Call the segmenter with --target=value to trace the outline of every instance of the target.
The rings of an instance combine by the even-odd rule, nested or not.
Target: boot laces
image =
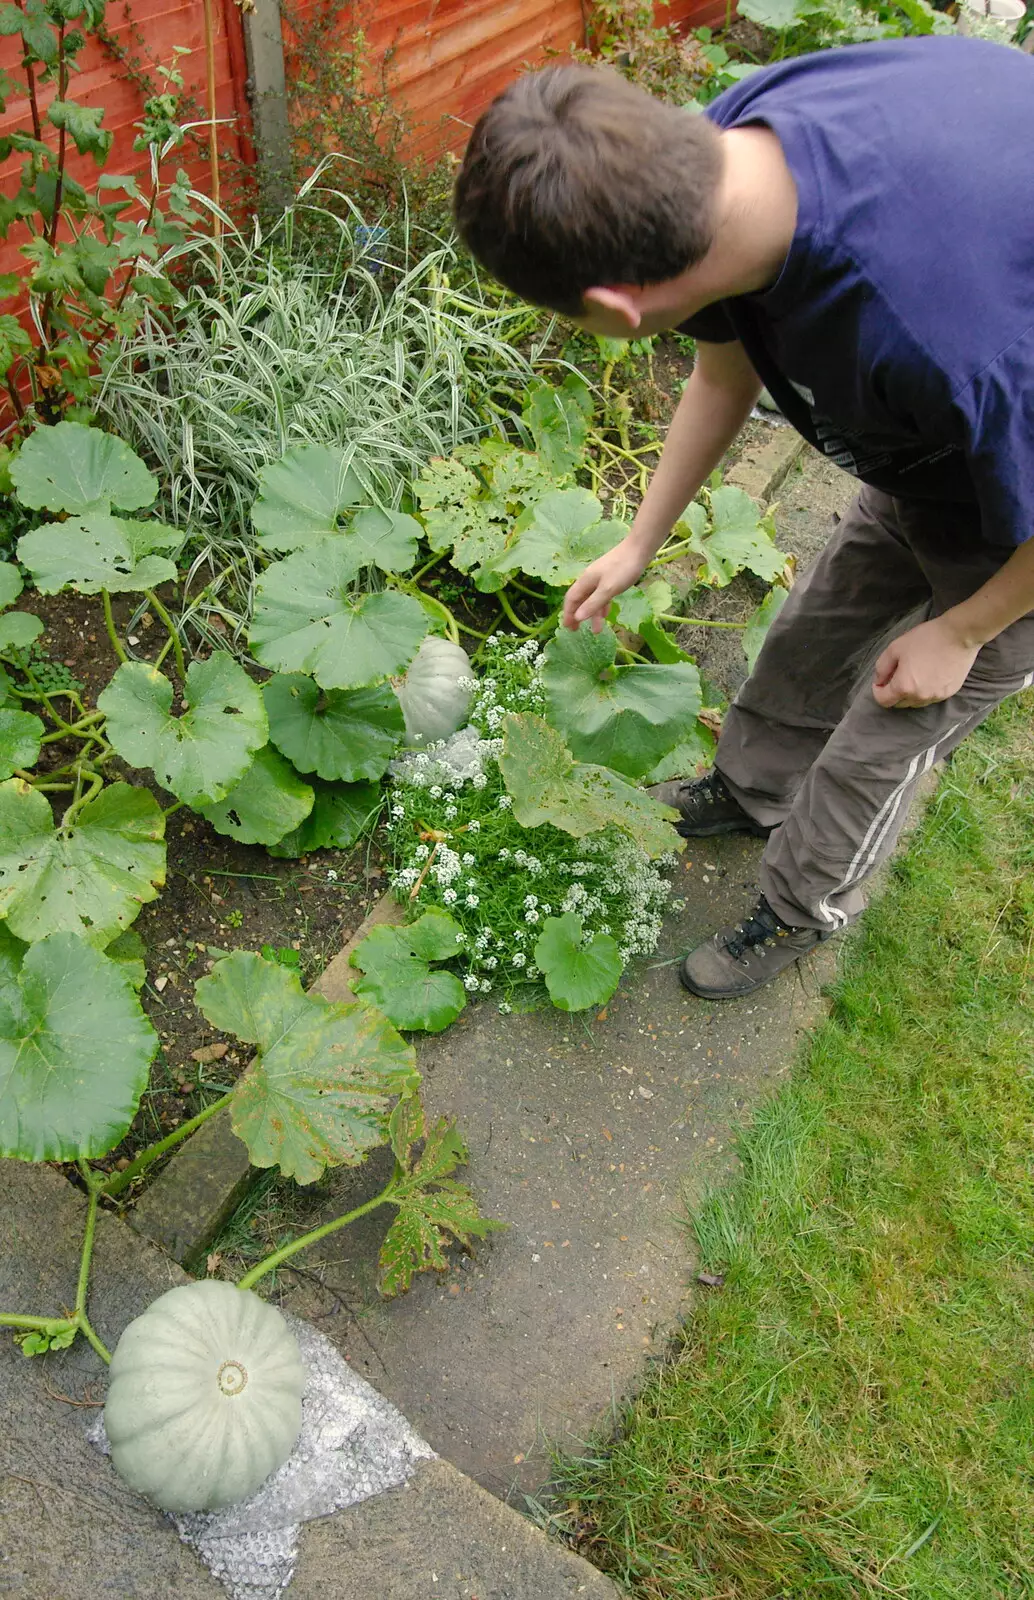
[[[687,795],[695,799],[702,798],[708,805],[721,801],[726,801],[731,797],[718,771],[712,771],[703,778],[682,786],[679,792],[680,796]]]
[[[789,931],[762,897],[750,915],[739,923],[725,943],[726,948],[737,961],[748,951],[764,946]]]

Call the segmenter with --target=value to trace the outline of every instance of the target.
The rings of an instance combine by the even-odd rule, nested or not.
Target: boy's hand
[[[626,539],[588,566],[567,592],[564,603],[562,618],[564,626],[575,631],[583,621],[591,619],[593,632],[598,633],[605,622],[611,603],[615,597],[633,585],[641,575],[647,563],[641,551],[637,550]]]
[[[922,623],[899,637],[880,656],[875,666],[873,694],[878,704],[886,708],[917,708],[944,701],[957,693],[967,679],[980,648],[961,640],[948,618],[944,616]]]

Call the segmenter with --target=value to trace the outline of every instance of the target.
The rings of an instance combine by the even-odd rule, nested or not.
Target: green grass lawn
[[[582,1551],[639,1596],[659,1600],[893,1595],[958,1600],[1034,1594],[1034,707],[1030,698],[1007,706],[961,750],[883,893],[846,949],[831,1019],[810,1040],[786,1089],[760,1111],[741,1145],[743,1173],[693,1218],[702,1266],[725,1275],[724,1287],[703,1291],[677,1351],[620,1417],[616,1438],[559,1467],[558,1521],[579,1533]]]

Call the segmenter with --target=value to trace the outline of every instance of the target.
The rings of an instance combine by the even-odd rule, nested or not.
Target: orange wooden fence
[[[399,100],[426,131],[423,143],[458,150],[465,142],[470,127],[496,94],[529,66],[541,65],[553,53],[565,53],[584,42],[590,0],[368,0],[339,9],[343,42],[357,17],[365,27],[372,56],[391,50],[390,80]],[[686,27],[719,24],[726,16],[726,0],[676,0],[656,7],[657,20]],[[290,11],[303,24],[307,18],[326,15],[327,0],[296,0]],[[290,38],[288,34],[288,72],[291,68]]]
[[[472,122],[496,93],[524,69],[582,42],[589,0],[364,0],[339,7],[340,36],[345,45],[358,19],[366,24],[371,55],[391,50],[390,80],[407,110],[441,148],[461,148]],[[203,116],[209,104],[205,22],[207,8],[213,32],[215,108],[220,120],[219,147],[245,161],[251,160],[244,25],[236,0],[193,0],[113,0],[106,18],[115,49],[93,39],[80,56],[81,71],[72,78],[70,97],[87,106],[105,108],[104,126],[116,135],[107,172],[145,174],[148,157],[132,149],[149,77],[154,89],[163,87],[153,72],[156,64],[173,65],[177,45],[190,51],[179,62],[186,88]],[[717,22],[726,14],[724,0],[677,0],[658,10],[658,18],[693,25]],[[185,167],[198,187],[210,192],[209,168],[203,150],[189,142],[172,160]],[[0,116],[0,133],[31,128],[28,99],[15,95]],[[24,262],[17,249],[27,235],[17,222],[0,246],[0,271],[16,271]],[[21,39],[0,36],[0,64],[20,82]],[[9,196],[17,188],[20,157],[12,157],[0,167],[0,192]],[[71,153],[71,174],[89,187],[98,172],[91,159]],[[297,14],[303,22],[328,0],[297,0]],[[289,29],[285,45],[288,79],[294,66]],[[52,85],[39,93],[43,108],[56,93]]]

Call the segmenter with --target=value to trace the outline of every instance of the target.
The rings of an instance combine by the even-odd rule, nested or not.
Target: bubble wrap
[[[420,1460],[434,1459],[434,1453],[412,1429],[400,1412],[350,1369],[328,1340],[308,1323],[288,1315],[307,1370],[301,1433],[290,1457],[248,1501],[214,1513],[167,1514],[183,1540],[192,1547],[234,1600],[279,1600],[288,1587],[296,1565],[301,1523],[348,1507],[408,1481]],[[88,1437],[106,1455],[109,1451],[101,1414],[91,1424]]]

